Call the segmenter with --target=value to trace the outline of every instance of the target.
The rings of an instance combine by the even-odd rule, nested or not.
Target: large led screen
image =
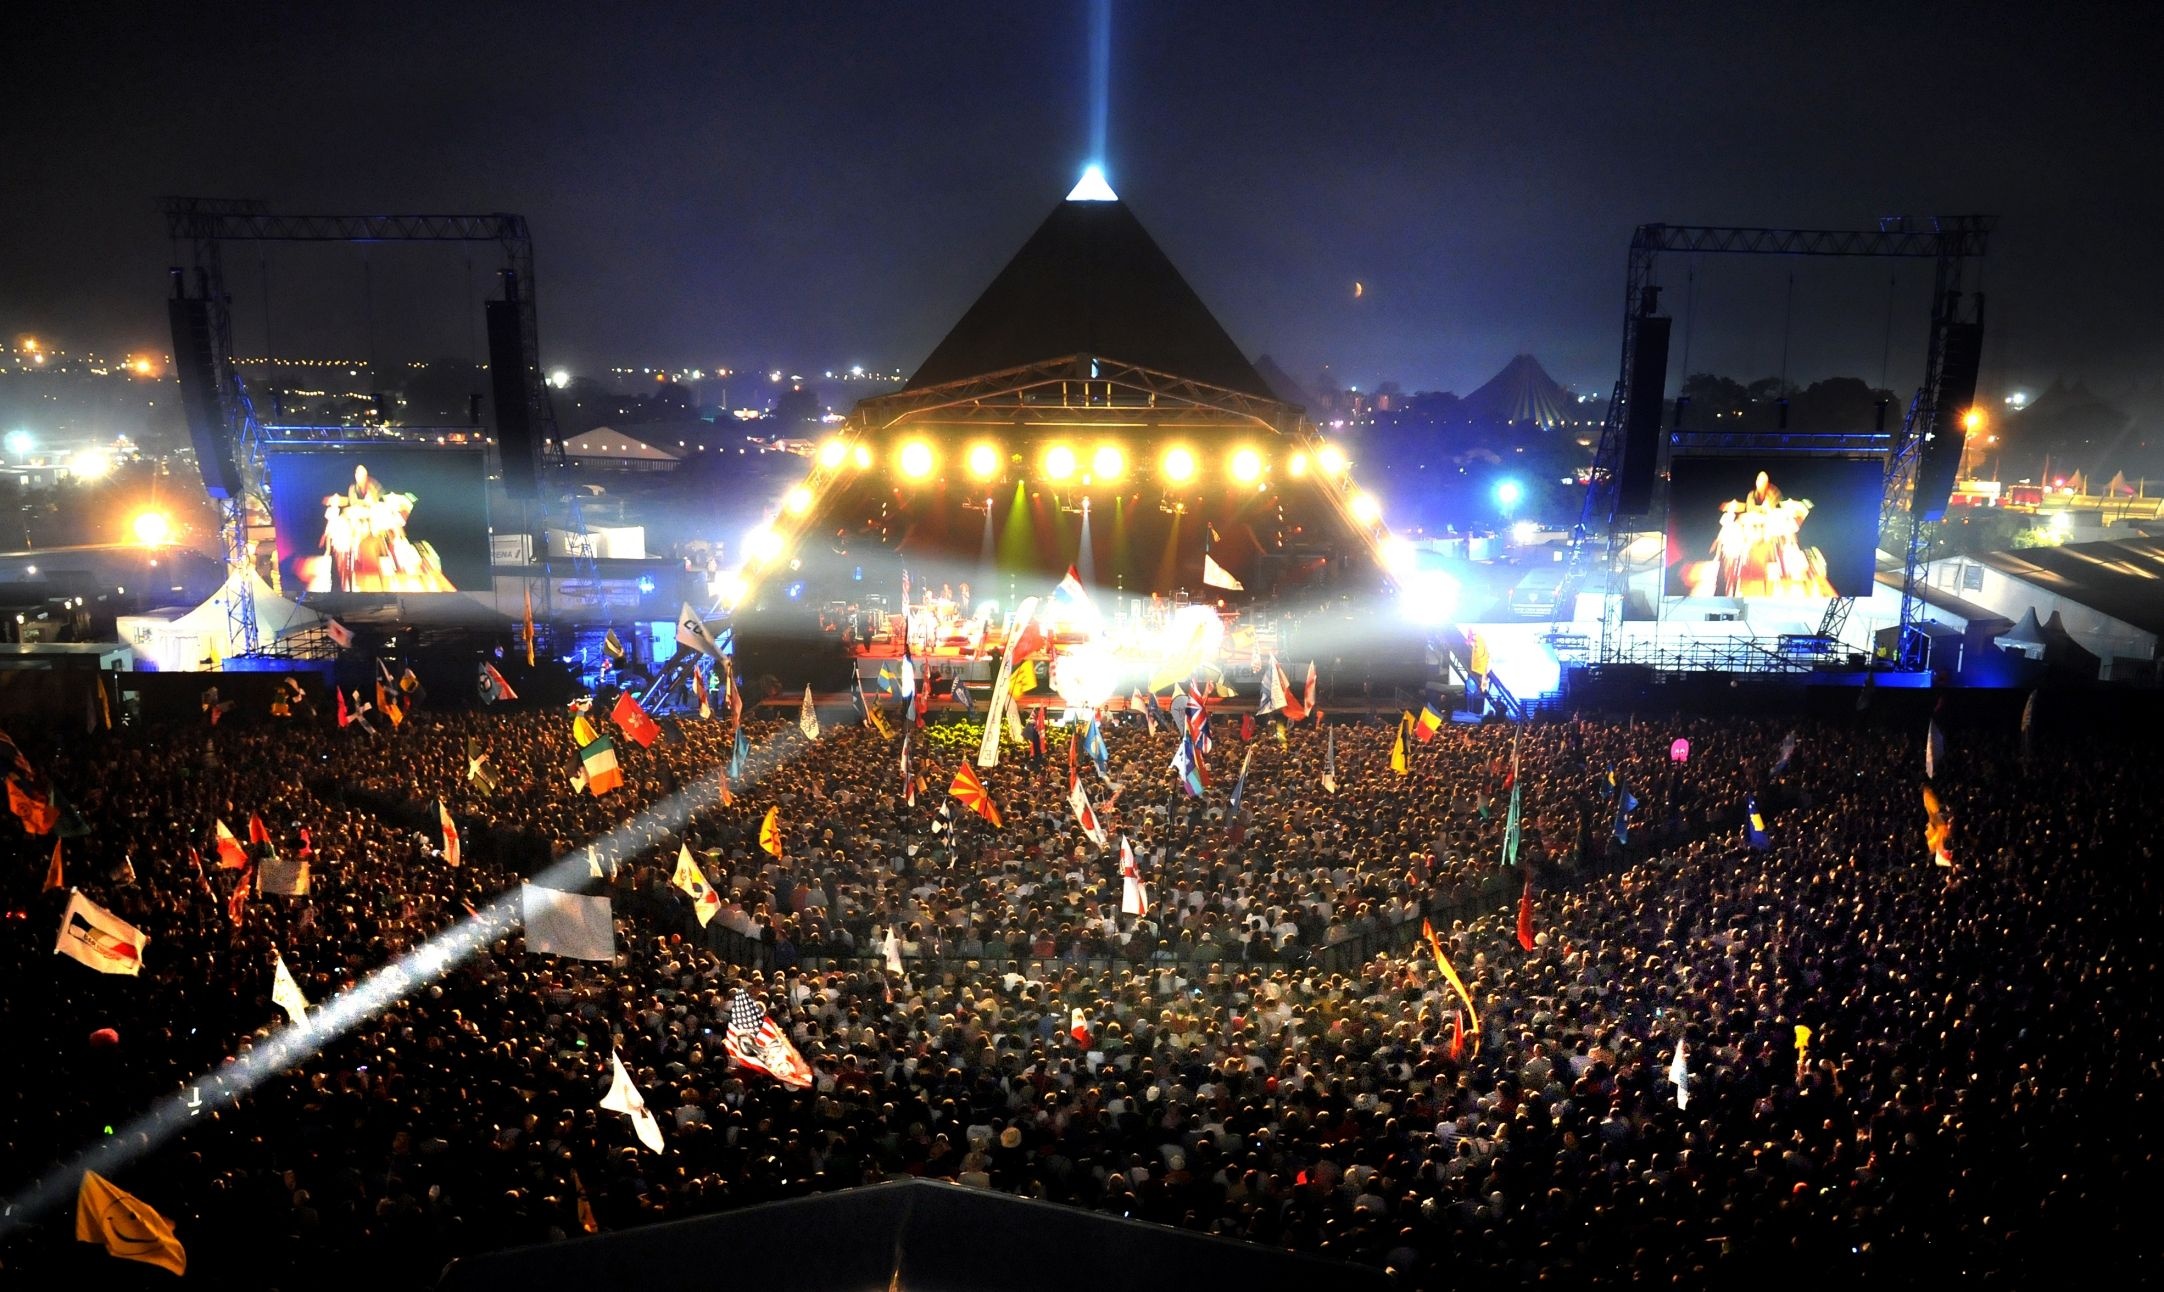
[[[1759,598],[1801,598],[1869,595],[1874,574],[1884,463],[1876,458],[1680,457],[1672,462],[1668,513],[1666,595],[1675,596]]]
[[[481,452],[398,446],[344,446],[333,449],[272,449],[267,455],[278,560],[285,592],[427,593],[484,590],[491,585],[485,466]]]

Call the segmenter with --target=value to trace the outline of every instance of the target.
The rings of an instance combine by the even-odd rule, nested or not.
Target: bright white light
[[[1100,165],[1090,163],[1083,171],[1079,180],[1067,196],[1066,201],[1099,202],[1118,201],[1117,196],[1110,187]]]
[[[1496,484],[1493,491],[1496,502],[1506,511],[1514,507],[1523,499],[1523,488],[1515,479],[1505,479]]]
[[[4,439],[5,450],[12,456],[28,456],[35,448],[36,442],[34,435],[26,429],[17,429],[8,432]]]
[[[1384,568],[1395,576],[1404,577],[1413,571],[1416,561],[1416,552],[1410,540],[1398,535],[1389,535],[1378,544],[1378,555]]]
[[[740,571],[730,570],[721,572],[716,581],[717,598],[723,606],[733,609],[742,602],[748,590],[748,582]]]
[[[819,466],[832,470],[841,466],[847,453],[847,446],[839,437],[829,439],[822,444],[818,453]]]
[[[567,387],[571,379],[571,375],[567,370],[559,368],[552,371],[549,377],[549,383],[553,388],[562,389]]]
[[[769,526],[761,526],[747,533],[744,543],[745,551],[753,560],[764,563],[771,562],[780,556],[784,546],[782,536]]]
[[[1354,520],[1363,525],[1373,525],[1381,519],[1381,507],[1379,501],[1372,495],[1365,492],[1356,492],[1349,501],[1349,510]]]
[[[69,471],[72,476],[85,480],[102,478],[113,470],[114,464],[111,453],[105,449],[91,448],[78,451],[69,459]]]
[[[2074,526],[2074,519],[2071,513],[2063,512],[2050,516],[2049,527],[2054,534],[2064,537],[2072,533]]]
[[[1426,626],[1439,626],[1450,621],[1456,614],[1461,589],[1457,580],[1441,570],[1416,571],[1406,578],[1401,587],[1400,602],[1403,613],[1414,622]]]
[[[791,489],[785,499],[785,508],[791,515],[800,516],[808,512],[814,500],[813,494],[809,487],[799,484]]]
[[[1532,543],[1539,532],[1538,522],[1527,520],[1516,522],[1512,527],[1512,534],[1514,542],[1521,547]]]
[[[144,511],[134,518],[132,528],[137,541],[147,546],[161,546],[169,540],[171,533],[170,521],[162,512]]]

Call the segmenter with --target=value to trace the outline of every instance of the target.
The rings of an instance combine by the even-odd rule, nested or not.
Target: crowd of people
[[[395,729],[251,719],[19,743],[90,827],[60,844],[67,883],[150,935],[140,977],[98,975],[50,949],[64,892],[41,890],[53,839],[18,837],[5,884],[2,1190],[9,1196],[289,1024],[270,1001],[275,950],[317,1006],[461,919],[496,920],[489,945],[284,1072],[204,1107],[115,1178],[175,1222],[195,1274],[221,1286],[287,1286],[340,1277],[412,1287],[459,1255],[663,1220],[910,1174],[1386,1267],[1408,1288],[1468,1280],[1699,1284],[1753,1275],[2033,1284],[2077,1254],[2125,1276],[2154,1268],[2135,1213],[2156,1140],[2141,1109],[2158,1066],[2156,821],[2140,801],[2155,755],[2087,744],[2019,755],[2012,732],[1956,729],[1938,769],[1956,865],[1934,866],[1922,837],[1920,732],[1865,714],[1841,723],[1713,717],[1448,725],[1392,770],[1392,721],[1241,730],[1238,708],[1214,718],[1206,795],[1190,798],[1167,768],[1178,738],[1129,720],[1106,721],[1107,767],[1074,760],[1110,837],[1100,848],[1075,819],[1065,738],[981,773],[1002,824],[941,803],[980,728],[945,714],[911,739],[923,790],[906,803],[899,740],[833,711],[816,741],[788,721],[749,718],[750,761],[733,780],[728,719],[671,718],[649,748],[618,739],[625,784],[601,797],[576,787],[569,715],[559,710],[422,708]],[[525,879],[612,896],[620,951],[613,965],[534,955],[489,901]],[[233,902],[209,834],[256,816],[289,855],[307,831],[312,893]],[[814,1069],[808,1091],[733,1066],[721,1042],[737,990],[760,1000]],[[61,1277],[103,1259],[56,1214],[0,1238],[0,1276]],[[628,1118],[598,1108],[615,1051],[665,1128],[665,1151],[641,1148]],[[686,846],[725,902],[706,926],[669,878]],[[1123,914],[1116,852],[1124,836],[1150,891],[1145,915]],[[1468,1011],[1419,935],[1430,916],[1476,1007]],[[1503,859],[1511,787],[1524,825],[1515,866]],[[462,865],[445,858],[438,805],[462,828]],[[780,856],[760,842],[768,809],[778,809]],[[1745,802],[1759,807],[1767,846],[1751,846]]]

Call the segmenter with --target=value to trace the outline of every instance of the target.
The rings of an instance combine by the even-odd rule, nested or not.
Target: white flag
[[[1107,835],[1092,808],[1085,790],[1078,777],[1071,777],[1070,803],[1080,827],[1095,845],[1101,848],[1106,847]]]
[[[71,890],[70,899],[63,913],[54,950],[103,973],[133,976],[139,975],[148,936],[103,909],[76,890]]]
[[[583,896],[528,883],[521,886],[526,946],[529,953],[557,955],[605,963],[612,962],[615,954],[612,904],[608,896]]]
[[[807,683],[800,711],[799,727],[806,738],[815,740],[819,737],[821,729],[814,704],[812,689]]]
[[[693,898],[697,916],[703,929],[720,909],[721,902],[717,892],[711,887],[689,851],[688,844],[682,844],[671,884]]]
[[[601,1109],[619,1112],[631,1117],[637,1137],[649,1149],[656,1152],[664,1151],[661,1127],[633,1083],[618,1053],[612,1049],[611,1059],[613,1076],[611,1086],[600,1102]]]
[[[703,619],[687,601],[681,604],[677,625],[675,640],[680,647],[688,647],[716,660],[721,659],[721,653],[717,642],[708,629]]]
[[[895,974],[903,974],[904,968],[900,944],[894,927],[890,925],[887,929],[883,941],[883,953],[887,970]]]
[[[1128,840],[1123,834],[1120,850],[1120,872],[1123,882],[1122,913],[1138,917],[1147,913],[1148,899],[1146,886],[1142,880]]]
[[[1256,712],[1257,717],[1284,710],[1287,706],[1285,674],[1273,655],[1268,657],[1263,673],[1263,686]]]
[[[1679,1036],[1669,1072],[1669,1076],[1676,1089],[1676,1103],[1679,1110],[1687,1110],[1688,1096],[1688,1075],[1686,1063],[1686,1047],[1684,1039]]]
[[[457,868],[461,865],[462,855],[461,837],[458,829],[448,810],[447,803],[439,799],[439,817],[443,840],[442,854],[446,864],[451,868]]]
[[[271,997],[274,1004],[285,1011],[294,1026],[304,1025],[309,1004],[279,953],[274,950],[274,979]]]
[[[1935,779],[1938,767],[1944,758],[1945,740],[1943,732],[1933,718],[1928,724],[1924,753],[1924,772],[1926,779]]]
[[[1206,585],[1234,591],[1244,591],[1244,584],[1226,570],[1205,552],[1202,582]]]

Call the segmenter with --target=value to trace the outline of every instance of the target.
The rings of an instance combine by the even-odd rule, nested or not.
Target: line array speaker
[[[528,375],[534,360],[525,350],[517,300],[493,300],[486,302],[486,325],[496,437],[506,490],[513,499],[531,499],[537,496],[537,450],[527,396]]]
[[[1615,496],[1615,516],[1639,516],[1649,511],[1657,468],[1671,322],[1667,316],[1639,315],[1630,381],[1626,398],[1624,435]]]
[[[1974,403],[1982,348],[1982,330],[1980,322],[1948,322],[1941,350],[1941,371],[1938,396],[1931,415],[1930,435],[1922,448],[1915,479],[1912,512],[1928,522],[1942,520],[1965,453],[1967,432],[1966,417]]]
[[[213,342],[210,304],[206,299],[176,296],[169,300],[169,317],[182,409],[204,484],[211,497],[222,501],[243,493],[243,480],[235,444],[221,415]]]

